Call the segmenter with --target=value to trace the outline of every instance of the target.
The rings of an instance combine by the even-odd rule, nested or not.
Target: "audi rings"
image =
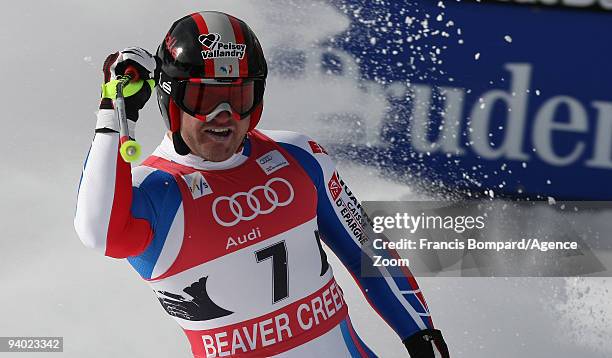
[[[235,226],[239,221],[249,221],[260,215],[269,214],[277,208],[289,205],[294,198],[294,190],[288,180],[281,178],[272,178],[263,185],[259,185],[254,187],[247,192],[239,192],[234,194],[230,197],[225,196],[221,196],[215,199],[212,205],[212,210],[213,216],[218,224],[227,227]],[[221,219],[217,211],[218,204],[224,201],[228,201],[231,212],[236,218],[228,222]],[[283,201],[279,201],[279,195],[270,185],[276,182],[283,183],[288,188],[290,193],[288,198]],[[264,196],[267,202],[272,205],[269,208],[262,210],[262,202],[253,194],[259,190],[263,190]],[[243,195],[246,199],[247,206],[254,212],[250,215],[244,216],[244,210],[237,199]]]

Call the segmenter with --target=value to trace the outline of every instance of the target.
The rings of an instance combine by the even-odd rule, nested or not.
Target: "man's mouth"
[[[222,138],[227,137],[231,134],[232,130],[229,128],[208,128],[210,129],[206,129],[205,132],[217,137],[221,137]]]

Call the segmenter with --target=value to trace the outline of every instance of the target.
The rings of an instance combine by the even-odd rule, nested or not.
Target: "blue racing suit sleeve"
[[[362,221],[362,211],[360,203],[336,170],[334,163],[322,147],[306,136],[296,134],[292,136],[288,135],[279,144],[296,158],[311,178],[318,191],[318,204],[317,209],[319,232],[322,240],[338,257],[349,271],[370,304],[383,319],[403,340],[422,330],[434,328],[426,303],[417,283],[407,267],[395,268],[379,266],[365,277],[362,273],[362,264],[374,267],[371,240],[367,233],[373,231],[362,226],[370,225],[368,219]],[[385,258],[399,258],[395,250],[376,250],[376,254]]]

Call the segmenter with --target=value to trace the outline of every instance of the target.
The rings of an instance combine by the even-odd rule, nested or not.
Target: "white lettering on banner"
[[[576,144],[572,152],[568,155],[561,157],[555,153],[552,139],[553,131],[563,131],[579,133],[587,131],[587,114],[585,110],[577,100],[567,96],[559,96],[551,99],[542,106],[535,117],[533,142],[536,149],[540,156],[548,162],[558,166],[562,166],[570,164],[576,161],[583,151],[585,144],[581,142]],[[564,103],[568,109],[570,122],[566,123],[554,122],[554,116],[558,108]]]
[[[586,162],[586,166],[605,169],[612,169],[612,157],[611,153],[612,149],[612,103],[593,101],[593,106],[598,109],[600,116],[596,130],[595,147],[595,154],[593,158]]]
[[[287,337],[291,337],[292,335],[291,330],[289,326],[289,317],[287,314],[283,313],[279,315],[278,315],[276,321],[275,319],[276,329],[279,337],[283,337],[283,332],[285,332]]]
[[[310,310],[310,306],[306,304],[301,304],[298,308],[297,312],[297,316],[298,322],[300,326],[303,330],[309,330],[312,326],[312,319],[310,318],[305,322],[304,322],[302,313],[305,311],[309,312]]]
[[[509,63],[503,67],[510,72],[509,90],[493,89],[481,94],[480,101],[473,104],[472,108],[468,108],[471,121],[467,123],[468,128],[462,128],[461,123],[465,116],[463,112],[466,91],[462,88],[442,87],[438,90],[444,102],[444,110],[441,114],[441,121],[436,141],[429,140],[433,91],[431,86],[420,84],[412,85],[406,89],[411,93],[414,105],[408,131],[410,135],[410,145],[417,151],[423,153],[441,153],[458,156],[476,155],[489,160],[502,159],[528,162],[535,156],[547,164],[557,166],[568,166],[584,159],[584,166],[601,169],[612,169],[612,102],[593,101],[591,106],[595,108],[596,118],[590,122],[584,104],[571,96],[555,96],[548,99],[536,110],[533,119],[533,126],[527,126],[528,120],[529,94],[534,92],[530,87],[532,72],[532,65],[523,63]],[[492,145],[490,141],[491,125],[494,107],[502,103],[508,110],[502,141]],[[561,152],[554,146],[561,141],[552,139],[559,132],[578,135],[571,148]],[[461,147],[462,130],[468,133],[471,145],[467,147]],[[569,119],[557,121],[556,116],[564,106],[567,110]],[[593,145],[587,153],[588,135],[593,137]],[[531,141],[530,145],[525,145],[526,138]],[[526,133],[527,128],[531,128],[532,133]],[[533,152],[524,150],[534,148]]]
[[[228,342],[224,339],[228,335],[224,332],[215,336],[216,343],[218,348],[219,356],[227,356],[231,353],[227,352],[223,352],[223,348],[227,346],[228,346]],[[220,338],[224,338],[222,342]]]
[[[312,295],[291,304],[279,310],[280,313],[270,314],[254,319],[215,329],[204,331],[201,337],[204,352],[208,358],[231,356],[248,353],[257,349],[287,342],[291,337],[304,337],[304,332],[323,327],[327,324],[329,329],[338,324],[345,316],[338,313],[342,311],[346,313],[346,307],[341,289],[332,278],[330,282]],[[295,346],[302,343],[295,342]],[[200,335],[194,330],[194,334]]]
[[[323,303],[325,304],[325,308],[327,312],[329,312],[330,315],[332,315],[335,313],[335,309],[330,309],[330,306],[332,302],[325,297],[328,297],[330,293],[327,289],[323,294]]]
[[[271,336],[270,338],[270,334],[274,332],[273,328],[265,328],[265,326],[269,326],[272,322],[272,319],[268,319],[259,323],[260,327],[262,346],[268,346],[275,343],[276,342]]]
[[[412,85],[412,94],[414,106],[413,115],[410,123],[411,143],[414,149],[420,152],[434,152],[440,150],[446,153],[452,153],[459,156],[465,152],[460,146],[460,140],[461,110],[465,95],[463,90],[451,88],[441,88],[440,95],[446,99],[445,107],[442,114],[444,125],[438,137],[438,140],[434,142],[428,141],[429,123],[429,111],[431,110],[432,88],[425,85]]]
[[[501,90],[491,90],[481,96],[483,105],[475,105],[471,113],[472,123],[470,135],[476,153],[487,159],[497,159],[503,156],[512,160],[527,160],[528,156],[522,152],[522,141],[527,112],[527,100],[531,71],[531,66],[524,64],[513,64],[504,66],[513,74],[512,86],[509,92]],[[505,102],[510,113],[506,122],[503,143],[494,150],[490,144],[490,119],[494,106],[497,101]]]

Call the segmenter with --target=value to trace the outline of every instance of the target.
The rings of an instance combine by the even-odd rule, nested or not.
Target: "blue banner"
[[[333,4],[352,20],[348,31],[331,39],[325,46],[350,54],[363,82],[374,82],[384,87],[388,105],[382,121],[368,128],[368,140],[356,146],[347,145],[336,149],[356,160],[380,165],[398,178],[415,179],[435,190],[463,191],[494,196],[529,197],[550,197],[567,200],[612,200],[612,42],[608,37],[612,30],[612,13],[605,10],[608,1],[582,0],[589,10],[494,2],[429,2],[338,0]],[[347,61],[331,52],[321,60],[328,71],[342,73]]]

